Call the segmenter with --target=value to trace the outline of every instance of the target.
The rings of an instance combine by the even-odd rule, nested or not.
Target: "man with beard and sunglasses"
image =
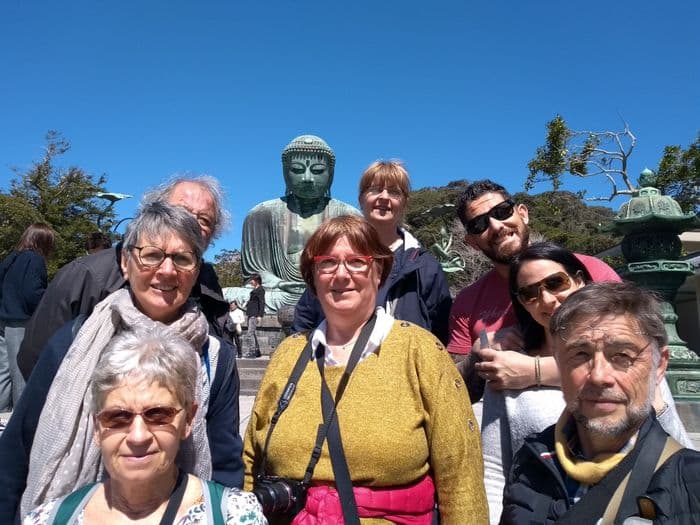
[[[631,283],[591,283],[570,295],[552,317],[549,325],[555,358],[560,374],[565,407],[557,422],[543,431],[530,435],[515,456],[504,494],[500,524],[549,523],[648,523],[681,524],[700,523],[700,453],[682,446],[662,428],[653,409],[654,392],[663,380],[669,357],[668,341],[659,302],[652,294]]]
[[[508,288],[508,276],[510,264],[528,245],[530,232],[528,227],[529,213],[525,204],[516,204],[504,187],[486,178],[470,184],[460,197],[457,206],[457,213],[466,230],[465,242],[473,248],[480,251],[493,261],[495,267],[477,281],[460,292],[454,301],[450,315],[450,338],[448,349],[457,363],[464,361],[480,338],[480,334],[492,334],[502,328],[515,325],[516,321]],[[500,351],[490,348],[480,353],[479,358],[493,362],[493,366],[489,380],[493,389],[521,389],[538,384],[559,386],[559,375],[552,357],[541,358],[536,369],[535,359],[516,350],[522,347],[519,333],[511,331],[503,335],[496,345],[489,339],[489,346],[499,346]],[[605,263],[594,257],[576,254],[591,275],[593,281],[620,281],[619,276]],[[479,389],[469,388],[473,403],[481,397]]]

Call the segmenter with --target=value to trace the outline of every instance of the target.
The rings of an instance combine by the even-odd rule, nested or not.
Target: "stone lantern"
[[[673,395],[678,400],[691,400],[700,401],[700,359],[696,353],[689,350],[686,343],[679,337],[676,327],[677,316],[672,305],[678,289],[688,276],[693,274],[693,266],[688,262],[680,260],[682,245],[678,234],[696,227],[700,223],[695,213],[683,213],[678,203],[670,197],[662,195],[658,189],[654,188],[655,176],[651,170],[645,169],[639,178],[640,188],[636,195],[621,207],[613,222],[612,230],[624,235],[621,245],[626,264],[620,273],[622,277],[657,293],[663,300],[662,311],[669,341],[670,361],[666,375]]]

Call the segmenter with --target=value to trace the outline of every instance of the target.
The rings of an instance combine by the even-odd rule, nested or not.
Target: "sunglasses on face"
[[[337,271],[341,263],[345,266],[346,270],[351,273],[361,273],[366,272],[374,259],[372,256],[356,255],[350,255],[342,260],[338,258],[330,256],[315,256],[313,259],[316,269],[321,273],[327,274],[334,273]]]
[[[518,299],[524,304],[534,303],[539,298],[540,292],[543,289],[552,294],[560,293],[569,289],[572,285],[572,281],[568,274],[564,272],[559,272],[550,275],[535,283],[522,287],[517,290]]]
[[[171,424],[176,416],[184,408],[178,408],[167,406],[154,406],[146,409],[140,412],[133,412],[129,410],[121,408],[116,408],[106,409],[102,411],[95,416],[97,420],[103,428],[121,430],[128,429],[131,425],[136,416],[141,416],[145,424],[149,426],[162,426]]]
[[[500,221],[504,221],[512,216],[514,211],[515,203],[510,200],[505,200],[492,208],[487,212],[477,216],[467,221],[465,227],[468,233],[477,235],[482,233],[488,229],[490,218],[493,218]]]

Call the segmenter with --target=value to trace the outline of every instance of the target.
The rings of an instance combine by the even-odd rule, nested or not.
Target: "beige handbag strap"
[[[612,525],[619,508],[624,492],[629,480],[631,474],[631,470],[623,479],[613,494],[600,522],[601,525]],[[668,435],[665,444],[654,469],[655,473],[667,459],[676,452],[680,450],[684,447],[677,442],[674,438]],[[646,515],[651,511],[653,514],[653,504],[649,510],[648,505],[644,505],[643,513],[643,517],[649,519],[654,519],[656,515]]]

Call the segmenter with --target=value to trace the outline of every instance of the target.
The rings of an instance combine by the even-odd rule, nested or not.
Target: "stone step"
[[[240,381],[240,395],[255,395],[261,383],[266,368],[269,362],[269,358],[266,354],[258,358],[237,358],[237,364]],[[260,351],[263,351],[262,346]]]

